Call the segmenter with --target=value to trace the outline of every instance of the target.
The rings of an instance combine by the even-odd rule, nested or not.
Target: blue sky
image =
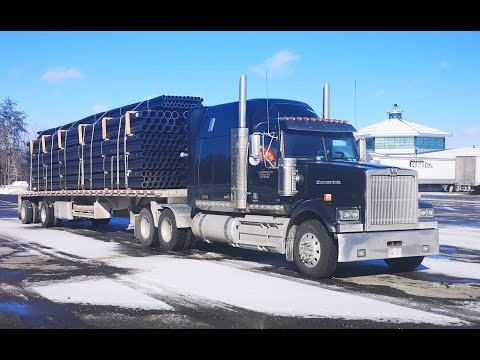
[[[286,98],[307,102],[321,115],[323,85],[329,81],[331,88],[331,117],[348,120],[359,129],[385,119],[393,104],[398,104],[406,119],[452,133],[453,137],[447,139],[447,149],[480,144],[480,32],[415,31],[321,31],[315,32],[293,31],[228,31],[88,32],[57,31],[53,32],[5,31],[0,33],[2,52],[0,59],[0,102],[7,96],[18,102],[18,108],[27,112],[30,129],[39,130],[61,125],[106,109],[117,107],[159,95],[187,95],[203,97],[206,106],[238,100],[238,82],[241,75],[246,73],[248,80],[247,98],[266,97],[265,65],[268,66],[268,93],[270,98]]]

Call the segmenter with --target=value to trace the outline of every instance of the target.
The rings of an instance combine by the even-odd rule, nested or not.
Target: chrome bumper
[[[337,234],[338,246],[338,262],[345,262],[366,260],[383,259],[394,257],[401,257],[422,256],[437,255],[439,252],[439,229],[419,229],[417,230],[389,231],[361,232],[355,233],[343,233]],[[359,258],[357,250],[365,250],[365,256]],[[428,252],[427,250],[423,247],[428,245]]]

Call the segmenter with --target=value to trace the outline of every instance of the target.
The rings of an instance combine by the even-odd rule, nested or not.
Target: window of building
[[[415,140],[415,146],[418,148],[426,149],[441,150],[445,149],[445,138],[435,137],[417,137]]]
[[[414,148],[414,137],[389,137],[387,138],[374,138],[374,149],[399,149]],[[368,149],[368,143],[367,146]]]
[[[372,152],[375,148],[374,147],[374,138],[367,138],[366,140],[366,144],[367,150],[372,150]]]

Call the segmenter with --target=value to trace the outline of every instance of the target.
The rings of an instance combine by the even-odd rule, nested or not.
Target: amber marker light
[[[324,194],[324,201],[329,202],[333,201],[332,200],[332,194]]]

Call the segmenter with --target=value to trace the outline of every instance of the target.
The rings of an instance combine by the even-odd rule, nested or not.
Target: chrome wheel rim
[[[164,219],[162,222],[161,227],[161,232],[162,238],[165,242],[169,243],[172,238],[173,227],[171,221],[168,219]]]
[[[142,218],[140,225],[140,229],[142,237],[145,239],[149,237],[150,235],[151,229],[150,222],[148,218],[144,217],[145,218]]]
[[[300,240],[299,249],[299,255],[302,262],[308,267],[313,267],[317,265],[320,259],[321,252],[320,243],[317,237],[312,233],[305,233]]]

